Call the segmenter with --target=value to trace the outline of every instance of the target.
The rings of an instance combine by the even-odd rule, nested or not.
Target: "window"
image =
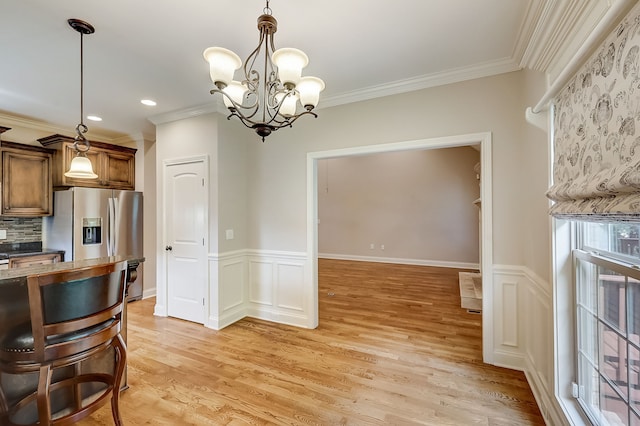
[[[575,281],[576,285],[577,395],[579,403],[594,423],[604,425],[640,425],[640,270],[636,264],[640,261],[638,242],[638,224],[627,224],[580,223],[579,227],[578,249],[574,250]]]

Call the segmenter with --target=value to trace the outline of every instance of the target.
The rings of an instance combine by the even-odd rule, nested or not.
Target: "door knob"
[[[165,249],[167,251],[172,251],[172,246],[168,245],[170,246],[166,246]]]

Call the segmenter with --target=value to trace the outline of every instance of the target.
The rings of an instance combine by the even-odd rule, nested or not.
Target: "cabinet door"
[[[103,176],[100,177],[106,181],[109,188],[133,190],[135,185],[135,158],[132,154],[117,152],[104,151]]]
[[[29,266],[41,265],[57,263],[61,261],[61,255],[56,253],[57,254],[45,254],[39,255],[18,257],[9,259],[9,267],[12,268],[28,267]]]
[[[41,152],[2,150],[2,215],[9,216],[24,217],[47,216],[52,214],[52,190],[51,167],[51,154]]]

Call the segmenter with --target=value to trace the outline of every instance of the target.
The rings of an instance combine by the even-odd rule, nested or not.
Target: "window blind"
[[[547,193],[547,197],[554,201],[549,213],[556,217],[592,221],[640,221],[640,2],[628,14],[554,99],[554,129],[553,138],[554,152],[553,175],[554,183]]]

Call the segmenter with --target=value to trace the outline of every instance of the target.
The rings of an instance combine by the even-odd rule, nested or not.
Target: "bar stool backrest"
[[[88,268],[42,274],[29,276],[27,280],[35,356],[36,362],[47,362],[75,355],[106,344],[120,332],[126,281],[126,262],[119,262]]]

